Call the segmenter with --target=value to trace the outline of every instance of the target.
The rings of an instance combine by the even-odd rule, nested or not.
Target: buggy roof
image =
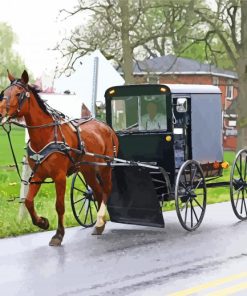
[[[111,90],[115,88],[124,90],[131,89],[135,89],[139,88],[143,90],[147,88],[152,89],[156,89],[162,87],[170,88],[169,89],[172,94],[181,94],[185,95],[194,94],[221,94],[221,90],[217,86],[211,85],[206,85],[200,84],[202,85],[196,84],[137,84],[131,84],[129,85],[113,86],[106,90],[105,95]]]
[[[167,86],[170,89],[171,93],[176,94],[204,94],[208,93],[213,94],[221,94],[221,93],[220,89],[216,86],[210,85],[204,85],[186,84],[167,84],[163,86]]]

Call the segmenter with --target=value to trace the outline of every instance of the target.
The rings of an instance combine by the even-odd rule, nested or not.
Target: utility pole
[[[98,80],[98,75],[99,63],[99,59],[98,57],[94,57],[93,73],[93,77],[92,94],[92,105],[91,112],[93,117],[96,117],[96,104],[97,98]]]

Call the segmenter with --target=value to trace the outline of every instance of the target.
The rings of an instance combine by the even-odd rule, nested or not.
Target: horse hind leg
[[[105,217],[107,208],[106,205],[108,199],[112,188],[111,171],[112,173],[111,168],[101,168],[101,170],[98,170],[96,175],[97,175],[98,184],[99,184],[101,191],[101,195],[102,201],[99,210],[97,214],[97,221],[94,230],[92,234],[94,235],[98,235],[103,233],[105,226],[106,222]]]
[[[92,233],[92,235],[101,235],[103,232],[105,228],[106,222],[105,218],[106,212],[106,206],[104,202],[105,201],[102,201],[98,212],[97,215],[97,220],[94,229]]]
[[[97,167],[95,168],[96,172],[96,177],[98,185],[100,188],[101,202],[100,207],[97,214],[97,221],[94,230],[92,234],[94,235],[98,235],[103,233],[105,226],[106,222],[105,218],[106,212],[107,209],[106,204],[111,192],[112,188],[112,168],[108,167]],[[112,157],[116,155],[118,151],[118,141],[116,136],[115,135],[115,140],[113,140],[113,145],[112,147],[112,143],[106,147],[104,154]]]
[[[93,171],[87,171],[87,175],[85,172],[84,175],[85,179],[88,185],[92,188],[94,196],[98,203],[99,207],[99,209],[97,213],[97,219],[92,235],[99,235],[103,233],[105,226],[106,222],[105,217],[106,211],[105,198],[105,194],[102,188],[103,184],[103,180],[102,180],[98,170],[94,169]]]

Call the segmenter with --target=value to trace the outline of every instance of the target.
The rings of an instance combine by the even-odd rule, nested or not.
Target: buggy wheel
[[[200,165],[197,161],[191,160],[187,160],[181,167],[179,171],[176,179],[175,190],[175,202],[177,215],[181,225],[185,230],[192,231],[199,227],[203,219],[205,213],[206,207],[206,196],[207,196],[205,180],[202,169]]]
[[[71,187],[70,198],[71,196],[71,205],[74,216],[77,221],[81,226],[85,227],[89,227],[93,226],[96,222],[97,218],[97,215],[98,205],[94,198],[93,193],[91,189],[87,184],[83,176],[80,172],[77,172],[73,177]]]
[[[230,195],[232,207],[235,214],[240,220],[246,220],[247,218],[247,180],[246,182],[247,176],[247,149],[241,149],[237,154],[234,161],[231,169],[230,178]]]

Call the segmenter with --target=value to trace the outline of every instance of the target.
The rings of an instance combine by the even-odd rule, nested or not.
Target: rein
[[[62,113],[54,109],[44,102],[42,100],[43,107],[43,111],[49,114],[52,118],[53,122],[36,126],[32,126],[28,125],[12,120],[12,118],[16,117],[20,111],[26,99],[30,99],[30,91],[34,91],[30,87],[25,85],[19,80],[15,80],[11,82],[11,85],[1,92],[0,96],[0,100],[6,100],[6,104],[7,118],[4,123],[0,124],[3,128],[7,135],[12,155],[15,165],[20,181],[27,185],[28,184],[32,184],[53,183],[53,181],[47,181],[37,182],[31,181],[41,162],[41,158],[45,157],[37,153],[35,154],[39,157],[37,159],[33,159],[35,163],[34,167],[28,181],[22,179],[20,170],[17,162],[12,143],[10,134],[11,132],[11,124],[24,128],[33,129],[43,128],[50,127],[54,127],[54,135],[55,151],[61,152],[68,156],[71,162],[75,165],[75,161],[68,152],[73,151],[72,148],[68,148],[65,138],[61,129],[61,124],[71,123],[70,119]],[[9,118],[8,114],[10,108],[11,90],[10,91],[10,95],[7,96],[3,94],[5,91],[13,86],[17,86],[22,87],[23,91],[17,94],[18,104],[18,108],[16,112]],[[79,152],[80,154],[84,152],[83,145],[82,147],[80,136],[78,129],[76,129],[79,143],[79,149],[75,149],[77,153]],[[64,144],[58,143],[58,130],[60,131],[63,143]],[[37,101],[38,100],[37,96],[36,92],[32,92]],[[52,145],[49,142],[48,145]],[[8,125],[8,127],[5,126]],[[66,147],[66,149],[63,148]]]
[[[40,106],[43,110],[45,112],[51,116],[54,122],[39,125],[35,126],[31,126],[23,124],[11,119],[19,113],[22,106],[25,100],[30,98],[30,91],[33,91],[33,94],[37,101],[41,98],[39,96],[37,97],[36,91],[21,83],[21,81],[15,80],[11,84],[6,90],[12,86],[15,85],[19,86],[23,88],[24,92],[17,94],[18,98],[18,109],[15,114],[8,118],[5,122],[1,124],[4,130],[7,134],[10,146],[11,151],[17,172],[21,182],[22,182],[26,185],[33,184],[54,183],[54,181],[45,181],[37,182],[31,181],[43,159],[44,159],[54,152],[59,152],[64,154],[68,156],[73,165],[72,166],[72,170],[77,169],[77,167],[81,165],[110,166],[116,166],[115,161],[119,162],[130,163],[130,162],[121,160],[107,156],[91,153],[84,150],[84,145],[82,141],[78,126],[74,121],[70,119],[62,113],[54,109],[44,102],[42,100],[42,107]],[[31,155],[28,152],[28,157],[34,160],[35,164],[31,174],[28,180],[23,180],[21,176],[20,170],[17,162],[12,143],[10,135],[11,129],[11,124],[24,128],[33,129],[43,128],[50,127],[54,127],[54,141],[49,143],[39,151]],[[75,128],[77,134],[78,144],[78,148],[73,148],[67,145],[66,140],[62,131],[61,126],[62,124],[66,124],[69,123]],[[105,163],[99,162],[95,162],[77,161],[71,156],[69,152],[73,152],[77,155],[89,155],[98,158],[104,159]],[[0,95],[0,100],[6,99],[8,105],[10,106],[10,102],[11,96],[4,96],[4,90]],[[58,130],[61,132],[62,141],[58,141]],[[5,127],[8,123],[8,128]],[[87,122],[89,119],[83,122]],[[33,149],[28,149],[29,151]]]
[[[34,169],[33,169],[31,174],[28,180],[29,181],[22,179],[19,167],[14,151],[10,134],[12,127],[11,129],[11,124],[12,123],[8,122],[9,126],[8,128],[5,127],[5,123],[4,125],[2,125],[3,130],[6,132],[10,146],[11,151],[14,162],[17,172],[18,175],[21,182],[26,185],[31,184],[51,183],[55,183],[53,181],[49,181],[37,182],[31,181],[31,180],[35,173],[38,167],[39,166],[35,165]]]
[[[13,124],[17,126],[30,129],[43,128],[55,126],[57,126],[61,125],[61,123],[57,121],[55,121],[51,123],[35,126],[31,126],[17,122],[18,121],[14,121],[8,120],[7,123]],[[69,123],[71,121],[69,120],[65,121],[64,120],[63,124]]]

